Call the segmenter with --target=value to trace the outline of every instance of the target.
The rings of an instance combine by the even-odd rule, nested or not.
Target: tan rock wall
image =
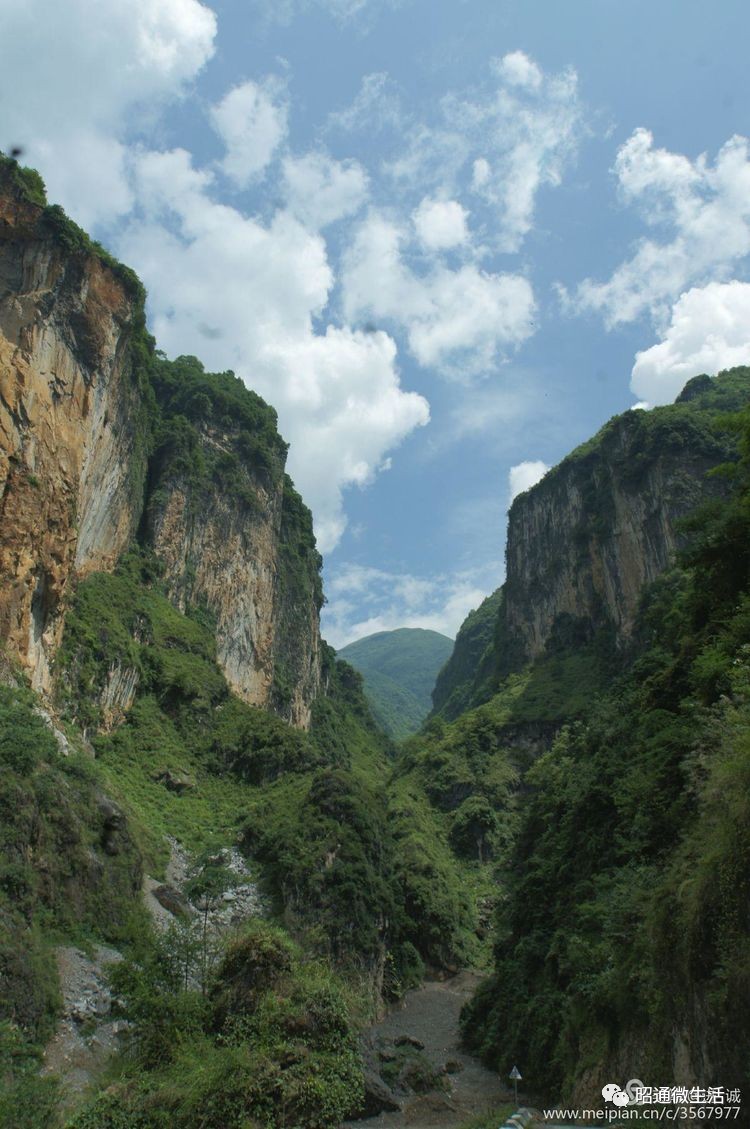
[[[130,380],[127,351],[133,305],[118,281],[95,256],[67,256],[44,229],[39,209],[0,195],[0,577],[0,637],[30,675],[36,689],[49,689],[50,662],[60,637],[65,599],[74,577],[92,569],[111,568],[134,531],[140,499],[133,497],[133,418],[138,401]]]
[[[232,689],[248,703],[263,708],[274,708],[299,728],[309,728],[312,702],[319,687],[320,644],[318,611],[309,592],[294,615],[294,656],[284,655],[283,629],[287,596],[281,547],[283,488],[257,484],[257,507],[250,511],[239,500],[212,488],[198,499],[184,482],[160,483],[157,500],[149,506],[149,539],[165,567],[165,578],[172,599],[183,612],[191,604],[205,604],[216,620],[217,659]],[[292,700],[280,707],[274,697],[274,679],[278,663],[292,658],[293,679]],[[212,446],[220,442],[212,435]]]

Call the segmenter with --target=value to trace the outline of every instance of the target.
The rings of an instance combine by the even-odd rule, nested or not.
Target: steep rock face
[[[204,607],[215,626],[219,662],[232,688],[249,703],[274,710],[297,726],[307,728],[320,679],[319,613],[322,597],[311,516],[285,475],[286,446],[278,433],[275,412],[231,373],[208,374],[194,357],[170,362],[155,355],[145,329],[142,287],[131,271],[116,263],[56,208],[44,207],[41,181],[0,155],[0,643],[28,672],[37,691],[51,691],[51,663],[61,638],[67,597],[76,580],[93,571],[111,571],[136,536],[161,559],[170,596],[181,610]],[[101,700],[108,726],[119,724],[132,702],[138,683],[132,670],[112,670]]]
[[[146,509],[141,535],[163,564],[168,594],[180,610],[202,609],[214,627],[219,662],[233,690],[249,704],[273,710],[299,728],[308,728],[320,680],[319,614],[322,601],[320,566],[310,515],[285,472],[287,448],[278,432],[276,412],[231,372],[209,374],[195,357],[180,357],[171,362],[155,357],[152,379],[159,415],[153,454],[150,461]]]
[[[275,710],[297,727],[309,729],[312,705],[320,684],[319,606],[313,595],[314,577],[307,577],[308,583],[297,584],[286,561],[285,537],[294,536],[285,519],[285,480],[269,481],[268,475],[254,476],[254,502],[225,490],[217,483],[196,484],[167,474],[157,484],[149,502],[147,517],[148,539],[165,568],[165,578],[171,599],[181,611],[203,605],[216,624],[217,659],[233,691],[250,704]],[[204,431],[203,442],[214,449],[232,451],[232,437]]]
[[[726,492],[726,481],[709,473],[715,466],[736,456],[732,439],[712,426],[719,414],[741,408],[750,397],[750,369],[734,369],[713,379],[703,376],[692,379],[674,404],[647,412],[629,411],[615,418],[544,477],[540,483],[516,499],[510,511],[506,555],[507,572],[495,641],[497,670],[501,675],[542,654],[555,634],[560,642],[581,642],[606,626],[620,645],[631,635],[642,590],[671,565],[685,538],[680,522],[699,505]]]
[[[0,636],[31,676],[35,688],[49,690],[50,661],[60,637],[65,596],[75,576],[93,569],[110,569],[133,534],[138,519],[145,455],[139,452],[135,431],[139,414],[139,394],[132,380],[128,346],[136,303],[110,269],[94,254],[69,254],[60,243],[41,208],[28,202],[0,169],[0,577]]]
[[[504,611],[505,634],[523,661],[542,655],[554,629],[566,623],[585,638],[607,624],[621,643],[630,636],[642,589],[669,566],[683,538],[678,523],[703,500],[724,490],[721,480],[706,478],[709,470],[728,456],[728,446],[686,414],[678,419],[656,412],[650,418],[635,410],[614,419],[596,439],[568,457],[531,490],[516,499],[509,514]]]
[[[492,698],[508,675],[543,655],[573,655],[603,632],[600,641],[622,647],[631,636],[642,590],[672,564],[686,536],[680,522],[698,506],[726,493],[726,478],[709,474],[714,467],[737,457],[733,439],[713,424],[723,413],[740,410],[750,399],[750,368],[735,368],[712,378],[700,375],[689,382],[675,403],[646,412],[630,411],[612,419],[598,433],[549,472],[540,483],[515,499],[510,511],[506,553],[507,579],[461,626],[451,658],[440,673],[433,693],[434,711],[449,721]]]

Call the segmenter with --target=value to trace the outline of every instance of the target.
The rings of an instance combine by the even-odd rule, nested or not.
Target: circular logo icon
[[[625,1092],[628,1096],[630,1102],[635,1102],[637,1090],[643,1091],[646,1088],[644,1082],[636,1078],[628,1081],[624,1088]]]

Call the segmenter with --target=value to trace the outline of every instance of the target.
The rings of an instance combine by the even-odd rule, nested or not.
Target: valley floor
[[[411,1036],[424,1045],[424,1055],[437,1071],[446,1064],[460,1064],[461,1069],[449,1075],[450,1092],[436,1090],[407,1097],[401,1111],[384,1113],[362,1121],[345,1123],[348,1129],[433,1129],[463,1126],[471,1120],[507,1105],[507,1113],[512,1112],[512,1095],[499,1076],[483,1067],[477,1060],[463,1051],[459,1044],[459,1016],[462,1006],[473,993],[481,977],[479,973],[467,970],[448,980],[428,982],[406,993],[402,1003],[371,1029],[374,1039],[392,1043],[403,1035]]]

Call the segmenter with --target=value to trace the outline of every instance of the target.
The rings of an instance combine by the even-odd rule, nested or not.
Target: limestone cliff
[[[699,376],[689,383],[675,404],[645,412],[633,410],[612,419],[599,433],[549,472],[536,486],[516,498],[509,513],[505,584],[467,619],[458,635],[453,655],[441,672],[433,695],[435,711],[450,719],[490,697],[504,677],[550,649],[580,645],[605,631],[619,649],[628,643],[643,589],[671,565],[684,539],[680,523],[698,504],[725,493],[725,480],[709,473],[714,466],[734,457],[733,442],[712,427],[718,413],[739,408],[750,399],[750,369],[734,369],[714,379]]]
[[[633,410],[611,420],[594,439],[576,450],[531,490],[519,496],[510,509],[507,545],[503,637],[517,652],[510,660],[533,659],[543,653],[556,628],[588,638],[601,628],[610,628],[620,645],[630,637],[642,591],[674,561],[675,553],[684,540],[679,523],[702,501],[724,492],[723,480],[707,476],[710,469],[731,456],[731,445],[712,431],[711,420],[717,405],[710,383],[699,396],[689,392],[674,405],[648,413]],[[738,403],[748,398],[750,384],[744,380],[744,392],[738,388]]]
[[[42,692],[51,690],[51,664],[61,638],[66,600],[77,579],[94,570],[110,571],[136,536],[160,561],[167,590],[180,610],[202,610],[215,628],[218,660],[232,689],[250,704],[273,709],[295,725],[307,728],[320,679],[319,613],[322,596],[311,518],[285,474],[286,446],[278,434],[275,412],[230,373],[208,374],[194,357],[170,362],[156,353],[145,331],[143,288],[133,274],[108,256],[56,208],[44,207],[41,184],[14,163],[0,157],[0,639]],[[121,716],[132,700],[131,672],[115,672],[117,685],[99,688],[109,715]]]
[[[93,569],[110,569],[131,537],[138,521],[145,452],[136,440],[141,398],[132,370],[129,346],[139,301],[96,254],[73,254],[63,245],[47,211],[26,200],[6,167],[0,170],[0,622],[0,636],[31,676],[36,689],[49,690],[50,661],[59,640],[65,597],[75,577]]]
[[[232,689],[249,704],[273,709],[297,727],[309,729],[312,705],[320,683],[319,591],[318,562],[308,516],[285,475],[262,472],[251,463],[237,463],[231,484],[214,475],[183,474],[167,460],[154,467],[146,514],[146,537],[164,566],[167,590],[180,611],[203,605],[215,622],[218,661]],[[236,435],[205,425],[199,431],[198,447],[210,459],[234,456]],[[298,557],[298,540],[308,532],[308,543]]]

